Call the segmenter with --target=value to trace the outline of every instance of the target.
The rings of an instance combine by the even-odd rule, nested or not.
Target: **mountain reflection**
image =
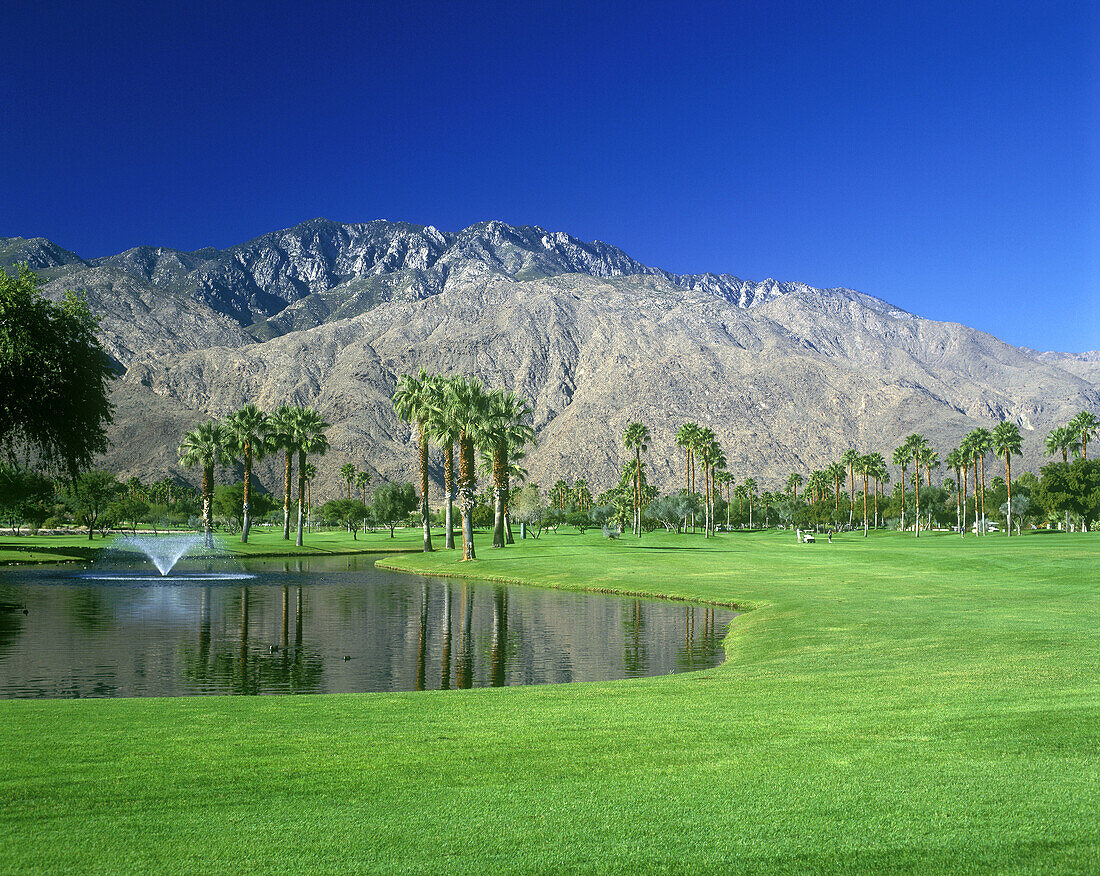
[[[26,605],[28,614],[2,618],[0,630],[0,697],[58,697],[302,693],[443,689],[625,678],[704,668],[722,661],[721,640],[734,613],[709,607],[473,583],[462,584],[379,572],[358,557],[249,563],[253,579],[195,586],[167,578],[107,584],[83,579],[67,568],[16,571],[0,585],[0,603]],[[217,575],[218,566],[202,567]]]

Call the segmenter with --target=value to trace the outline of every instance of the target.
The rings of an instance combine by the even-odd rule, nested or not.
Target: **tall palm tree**
[[[700,437],[707,442],[699,449],[699,455],[704,468],[705,486],[705,507],[706,511],[705,528],[705,534],[708,538],[714,529],[714,481],[713,474],[715,470],[726,465],[726,459],[721,447],[712,431],[708,427],[700,430]]]
[[[965,499],[965,487],[963,473],[966,463],[964,456],[960,448],[955,448],[946,455],[945,462],[956,473],[956,493],[957,515],[957,524],[962,532],[962,510]]]
[[[633,450],[635,455],[634,502],[634,533],[641,538],[641,453],[647,451],[650,438],[650,432],[644,424],[637,422],[632,422],[628,426],[623,435],[624,444],[628,450]]]
[[[677,445],[685,450],[686,466],[685,472],[686,478],[686,488],[689,496],[694,493],[694,455],[698,442],[699,424],[688,422],[681,425],[676,436]],[[694,511],[692,511],[692,530],[695,530]]]
[[[366,491],[371,481],[371,475],[366,471],[358,471],[355,476],[355,488],[361,491],[361,495],[363,504],[366,505]]]
[[[228,449],[229,437],[224,426],[215,420],[210,420],[185,433],[179,447],[179,463],[186,468],[201,466],[203,473],[202,494],[203,519],[205,543],[208,548],[213,548],[213,527],[212,504],[214,469],[216,465],[228,465],[233,461]]]
[[[853,447],[845,451],[841,458],[841,462],[848,468],[850,483],[850,497],[849,526],[852,525],[854,513],[854,482],[855,466],[860,457],[858,451]]]
[[[345,463],[340,467],[339,472],[342,478],[345,482],[347,486],[347,499],[351,499],[351,490],[355,480],[356,468],[353,463]]]
[[[752,528],[753,501],[756,495],[757,484],[752,477],[746,479],[743,483],[745,490],[748,503],[749,513],[749,528]]]
[[[262,458],[266,454],[267,446],[266,442],[271,430],[268,416],[253,404],[248,404],[231,415],[226,422],[229,452],[242,458],[244,465],[242,543],[247,543],[251,522],[250,507],[252,468],[253,460]]]
[[[449,378],[446,384],[443,402],[445,418],[458,430],[459,463],[458,494],[462,521],[463,561],[476,560],[473,538],[472,513],[476,498],[475,494],[476,484],[475,450],[485,445],[484,434],[488,411],[488,397],[480,381],[462,376]]]
[[[704,522],[705,536],[709,536],[709,508],[706,502],[709,480],[709,465],[703,457],[716,439],[715,433],[709,427],[703,427],[692,424],[691,437],[692,441],[691,470],[691,490],[693,494],[699,495],[696,483],[696,460],[702,463],[704,476],[704,488],[702,495],[704,502]],[[692,530],[695,531],[696,522],[693,512],[692,519]],[[709,455],[713,455],[712,448]]]
[[[1045,442],[1047,455],[1053,456],[1060,451],[1063,458],[1063,463],[1068,464],[1068,457],[1070,453],[1076,453],[1080,448],[1080,435],[1068,425],[1054,428],[1048,434]]]
[[[797,489],[802,485],[804,480],[801,474],[793,471],[789,476],[786,484],[787,488],[791,490],[792,494],[792,501],[797,501]]]
[[[834,515],[839,515],[839,497],[841,488],[840,485],[845,473],[845,465],[841,462],[834,462],[827,467],[826,472],[833,482],[834,488]]]
[[[423,530],[423,551],[432,552],[429,509],[428,440],[427,423],[430,418],[433,387],[431,378],[424,368],[420,368],[416,375],[404,374],[400,378],[392,398],[393,409],[401,419],[415,425],[418,433],[420,475],[421,487],[421,514]]]
[[[312,484],[318,472],[316,465],[310,462],[306,462],[300,469],[305,480],[306,492],[305,496],[306,520],[306,529],[311,531],[312,490],[311,492]]]
[[[923,436],[915,433],[906,437],[905,444],[909,451],[909,459],[914,463],[915,475],[914,483],[915,495],[915,537],[919,538],[920,528],[920,468],[923,459],[927,452],[928,446],[927,439]]]
[[[284,468],[284,501],[283,540],[289,540],[290,526],[290,507],[293,459],[297,451],[294,441],[296,432],[296,422],[303,409],[287,404],[278,407],[269,420],[270,431],[267,437],[267,450],[272,451],[281,451],[285,453]]]
[[[888,482],[890,477],[885,460],[881,453],[876,451],[868,455],[868,475],[875,480],[874,501],[874,515],[876,531],[879,526],[879,504],[880,485],[884,482]]]
[[[931,489],[932,483],[931,475],[933,470],[941,465],[938,452],[929,446],[922,454],[921,463],[925,469],[927,486]]]
[[[294,420],[293,442],[298,458],[298,501],[296,546],[303,546],[303,513],[306,496],[306,470],[307,454],[322,455],[328,450],[328,441],[322,430],[330,426],[314,408],[300,409]]]
[[[486,452],[491,453],[495,503],[493,547],[504,547],[506,543],[505,534],[505,517],[506,505],[509,495],[509,469],[517,455],[522,456],[523,448],[534,440],[534,430],[528,422],[532,414],[530,403],[513,392],[498,391],[489,394],[487,415],[484,430],[486,441]]]
[[[1080,435],[1081,459],[1087,459],[1087,445],[1090,438],[1095,438],[1100,430],[1100,420],[1092,413],[1088,411],[1081,411],[1069,422],[1068,427]]]
[[[906,442],[894,450],[892,457],[893,464],[899,466],[902,474],[900,483],[902,504],[901,515],[901,530],[905,531],[905,514],[906,508],[905,487],[907,466],[912,459],[912,451],[907,441]]]
[[[454,449],[459,440],[460,431],[455,421],[449,417],[447,405],[449,378],[440,375],[436,375],[432,378],[428,394],[428,413],[427,426],[430,437],[444,452],[444,484],[446,496],[445,515],[445,549],[454,549],[453,504],[455,496],[455,478]]]
[[[984,456],[993,450],[993,442],[991,432],[984,428],[977,428],[968,433],[965,439],[973,452],[976,463],[980,472],[979,478],[975,483],[975,496],[980,500],[981,510],[981,521],[980,530],[983,536],[986,532],[986,517],[984,505]]]
[[[1008,507],[1008,535],[1011,536],[1012,522],[1011,478],[1010,457],[1014,455],[1022,455],[1022,437],[1018,426],[1014,423],[1005,421],[997,425],[992,432],[992,444],[995,453],[1005,459],[1005,482],[1007,491]]]
[[[860,455],[854,464],[854,470],[863,477],[864,484],[863,497],[863,519],[864,537],[868,537],[868,513],[867,504],[869,488],[869,481],[872,463],[872,458],[868,455]]]

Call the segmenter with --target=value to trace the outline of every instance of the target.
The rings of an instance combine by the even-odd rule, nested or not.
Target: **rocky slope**
[[[821,290],[795,283],[745,281],[728,275],[675,275],[640,264],[612,245],[488,221],[456,233],[401,223],[375,222],[347,226],[318,219],[225,250],[176,251],[141,247],[109,258],[85,260],[46,241],[0,240],[0,263],[35,258],[52,294],[81,288],[99,316],[106,345],[126,372],[113,390],[118,408],[108,465],[143,478],[178,472],[173,455],[181,432],[202,417],[225,414],[249,400],[271,409],[284,401],[317,406],[331,423],[332,451],[320,462],[319,497],[341,491],[336,469],[348,460],[383,477],[410,477],[414,460],[409,427],[396,421],[388,400],[399,374],[422,365],[432,371],[476,374],[489,383],[513,388],[533,400],[539,445],[529,456],[531,478],[543,484],[583,475],[599,488],[609,485],[623,458],[620,435],[630,420],[646,421],[655,436],[649,455],[653,476],[666,489],[680,483],[683,463],[672,436],[687,418],[707,424],[720,436],[736,478],[755,475],[764,487],[777,487],[789,471],[822,467],[851,445],[887,454],[908,432],[922,431],[945,452],[972,428],[1011,418],[1025,431],[1025,467],[1038,469],[1044,433],[1082,408],[1100,409],[1095,360],[1022,350],[964,326],[921,319],[870,296],[844,289]],[[260,472],[267,486],[276,486],[274,462]]]

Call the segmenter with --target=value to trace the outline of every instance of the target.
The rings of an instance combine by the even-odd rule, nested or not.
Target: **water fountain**
[[[159,573],[159,577],[139,574],[120,574],[113,572],[94,571],[81,573],[78,577],[113,582],[155,582],[165,578],[164,583],[227,581],[255,578],[251,573],[222,571],[190,572],[184,575],[170,573],[183,557],[197,555],[212,558],[216,555],[204,546],[204,535],[195,533],[159,535],[134,535],[121,537],[114,544],[113,551],[127,552],[143,556],[155,566]]]
[[[127,536],[116,541],[116,547],[124,549],[128,548],[145,555],[156,567],[162,576],[166,576],[183,556],[202,543],[204,539],[201,534],[189,533],[185,534],[146,536]]]

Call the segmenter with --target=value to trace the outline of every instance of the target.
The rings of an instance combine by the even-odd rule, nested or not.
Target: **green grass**
[[[390,538],[388,530],[358,535],[356,539],[345,531],[317,532],[306,533],[302,548],[295,547],[293,530],[290,541],[284,541],[279,527],[271,532],[260,529],[252,529],[248,544],[241,544],[239,535],[215,534],[218,550],[239,556],[267,557],[362,553],[390,553],[422,549],[422,531],[418,529],[397,529],[394,538]],[[111,549],[121,536],[113,534],[105,538],[88,539],[86,534],[75,533],[63,535],[38,535],[0,536],[0,566],[30,563],[85,562],[96,559],[103,550]],[[443,533],[440,529],[438,536],[442,545]]]
[[[730,628],[725,665],[701,672],[624,682],[426,693],[154,700],[0,702],[6,754],[0,772],[0,868],[10,871],[157,872],[541,871],[1090,873],[1100,871],[1100,539],[1096,535],[977,539],[952,536],[845,535],[832,544],[799,545],[787,534],[730,534],[712,540],[658,535],[612,542],[561,532],[499,552],[481,546],[477,564],[459,564],[452,553],[406,554],[384,562],[412,570],[752,605]]]

